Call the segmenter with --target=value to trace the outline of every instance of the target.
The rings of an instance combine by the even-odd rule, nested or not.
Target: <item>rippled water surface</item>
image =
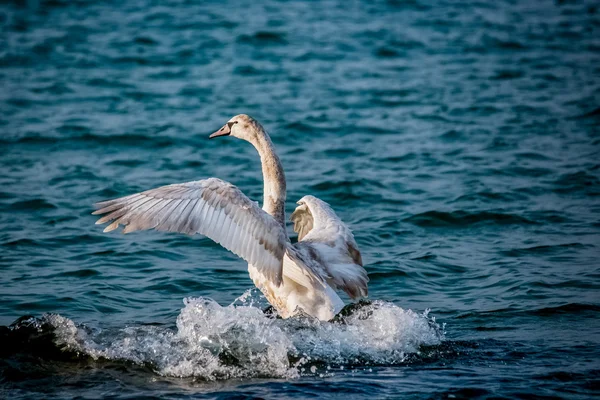
[[[600,201],[600,9],[595,2],[559,1],[442,2],[414,1],[234,2],[136,1],[114,2],[56,1],[5,2],[0,8],[0,398],[29,398],[162,396],[171,398],[218,397],[526,398],[590,398],[600,385]],[[234,183],[253,199],[261,201],[262,181],[257,154],[248,144],[232,138],[208,141],[206,137],[237,113],[247,113],[260,120],[272,136],[288,176],[288,216],[299,198],[310,193],[330,203],[354,231],[370,278],[370,299],[334,322],[319,323],[306,318],[283,320],[262,313],[266,302],[252,286],[245,263],[205,238],[162,233],[103,234],[91,214],[93,202],[167,184],[215,176]]]

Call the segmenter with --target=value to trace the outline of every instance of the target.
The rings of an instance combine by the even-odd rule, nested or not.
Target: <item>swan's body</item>
[[[268,135],[257,121],[243,114],[233,118],[211,137],[230,135],[249,141],[257,150],[260,156],[264,180],[264,201],[262,210],[232,184],[215,178],[166,186],[117,199],[98,203],[96,214],[107,214],[96,223],[113,222],[105,228],[105,232],[116,229],[120,225],[125,225],[124,233],[151,228],[190,234],[200,233],[212,239],[248,262],[249,274],[254,283],[283,318],[291,316],[301,310],[321,320],[331,320],[345,305],[334,289],[343,289],[353,298],[366,296],[368,277],[362,265],[361,256],[351,232],[326,203],[312,196],[304,196],[292,216],[295,231],[299,234],[299,243],[291,244],[285,228],[286,183],[283,169]]]

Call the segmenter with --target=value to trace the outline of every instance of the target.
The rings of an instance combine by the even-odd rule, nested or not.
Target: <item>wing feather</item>
[[[182,231],[187,234],[192,234],[198,229],[195,229],[194,222],[197,219],[190,217],[193,215],[200,215],[203,207],[205,203],[200,201],[199,199],[194,199],[193,202],[194,203],[189,212],[187,217],[184,220],[184,226]]]
[[[96,204],[95,215],[103,215],[97,223],[112,222],[104,230],[108,232],[124,225],[124,233],[140,230],[153,229],[192,234],[196,233],[205,235],[256,267],[269,279],[277,285],[281,285],[283,260],[289,240],[282,226],[243,194],[240,190],[231,184],[215,178],[204,180],[165,186],[113,200],[105,201]]]
[[[186,225],[187,225],[188,218],[195,205],[197,201],[196,199],[189,199],[186,203],[184,208],[181,213],[177,221],[172,228],[171,231],[176,232],[187,233],[187,229]]]
[[[314,220],[309,207],[305,204],[301,204],[291,215],[291,220],[294,224],[294,230],[298,235],[298,239],[299,241],[303,240],[306,235],[313,229]]]
[[[284,273],[286,277],[307,288],[311,288],[315,286],[325,286],[325,279],[329,277],[321,264],[316,260],[314,256],[304,251],[306,247],[289,246],[284,259]]]
[[[97,203],[97,207],[103,207],[99,209],[92,213],[93,215],[104,214],[114,211],[121,208],[121,205],[118,203],[114,203],[114,201],[109,201],[105,202]],[[127,200],[130,204],[135,202],[135,200],[145,199],[147,201],[145,197],[140,194],[135,194],[137,195],[128,196],[129,199]]]

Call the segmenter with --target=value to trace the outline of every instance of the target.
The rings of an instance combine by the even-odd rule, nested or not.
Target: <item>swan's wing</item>
[[[327,274],[331,277],[330,283],[346,292],[353,298],[368,296],[368,277],[363,265],[362,257],[351,230],[344,224],[327,203],[313,196],[305,196],[298,202],[298,206],[291,217],[294,224],[294,229],[299,235],[299,247],[309,247],[316,256],[325,269]]]
[[[289,245],[286,251],[286,256],[284,259],[284,272],[285,277],[309,289],[318,286],[324,287],[326,280],[332,278],[318,261],[318,256],[312,249],[298,242],[294,245]]]
[[[314,221],[313,217],[308,207],[302,204],[295,209],[290,218],[294,225],[294,230],[298,235],[298,240],[302,241],[305,236],[313,229],[313,225]]]
[[[353,299],[355,299],[368,296],[368,285],[369,279],[366,270],[360,265],[352,263],[333,263],[327,264],[327,271],[332,277],[334,287],[343,290]]]
[[[269,279],[277,285],[281,285],[282,275],[282,264],[288,241],[286,233],[281,225],[249,199],[235,186],[227,182],[214,178],[203,180],[165,186],[113,200],[97,203],[94,215],[105,214],[96,224],[114,221],[103,230],[107,232],[117,229],[120,224],[125,226],[124,233],[140,230],[153,229],[190,234],[198,233],[208,237],[256,267]]]

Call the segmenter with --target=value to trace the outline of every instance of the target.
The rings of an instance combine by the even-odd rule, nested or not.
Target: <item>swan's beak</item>
[[[227,136],[231,134],[231,126],[228,122],[228,124],[225,124],[222,128],[215,132],[210,135],[209,138],[210,139],[222,136]]]

